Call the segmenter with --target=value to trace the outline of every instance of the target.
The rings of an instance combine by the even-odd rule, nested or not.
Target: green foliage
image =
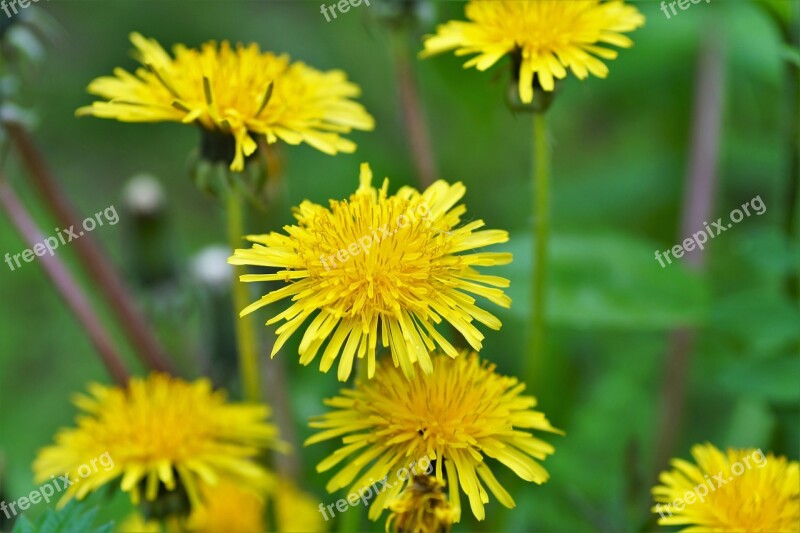
[[[704,280],[678,263],[661,268],[654,255],[660,245],[623,235],[607,234],[596,235],[589,233],[577,235],[553,235],[551,242],[551,264],[548,298],[550,302],[547,321],[554,326],[582,328],[613,328],[633,330],[661,330],[667,328],[698,324],[704,319],[708,308],[708,293]],[[512,232],[513,237],[505,249],[514,253],[514,260],[504,273],[513,281],[509,293],[514,301],[509,314],[522,320],[529,315],[531,259],[531,238],[529,232]]]
[[[686,391],[687,403],[675,455],[686,459],[691,444],[708,441],[720,446],[757,447],[796,459],[800,438],[800,309],[786,282],[800,270],[800,243],[787,230],[792,149],[786,135],[792,123],[790,76],[800,63],[797,44],[786,41],[796,0],[703,2],[667,21],[656,2],[638,2],[648,24],[631,35],[636,44],[610,63],[608,79],[566,80],[549,114],[553,140],[553,215],[549,288],[547,381],[540,389],[528,389],[564,436],[548,438],[557,452],[544,463],[552,477],[545,486],[533,486],[496,469],[518,507],[507,512],[492,498],[485,522],[473,521],[467,512],[455,531],[636,531],[657,529],[649,511],[654,456],[672,330],[689,326],[695,334]],[[197,250],[226,240],[221,208],[191,182],[187,168],[198,145],[197,131],[175,124],[124,124],[74,116],[75,109],[93,100],[84,90],[90,80],[119,66],[132,69],[127,34],[137,30],[162,42],[195,45],[210,38],[253,41],[319,68],[342,68],[362,89],[361,101],[376,118],[376,131],[354,133],[358,153],[330,157],[307,147],[285,147],[287,203],[253,224],[253,232],[273,231],[292,221],[289,208],[306,198],[322,204],[348,196],[358,184],[358,163],[370,161],[377,177],[389,176],[391,192],[415,179],[398,103],[398,88],[387,27],[372,22],[379,10],[362,9],[327,24],[313,2],[204,2],[187,16],[190,1],[40,2],[73,36],[49,50],[36,76],[16,91],[41,120],[37,135],[69,198],[86,214],[116,203],[128,177],[146,171],[162,180],[168,201],[170,243],[179,263],[178,299],[195,302],[187,267]],[[531,260],[530,120],[510,112],[503,102],[509,74],[504,60],[488,72],[462,69],[463,58],[443,56],[414,63],[442,179],[465,182],[469,219],[483,219],[490,229],[510,229],[511,241],[491,251],[512,251],[514,262],[492,273],[510,278],[511,309],[485,306],[504,321],[501,331],[484,331],[484,353],[504,373],[517,375],[523,366],[530,300]],[[34,455],[76,413],[67,400],[91,380],[108,381],[94,350],[34,262],[12,273],[0,262],[0,293],[7,304],[0,326],[0,448],[8,458],[3,490],[12,497],[33,489],[30,468]],[[722,34],[725,66],[724,109],[713,219],[759,194],[769,209],[707,243],[705,272],[695,274],[681,259],[662,268],[653,255],[685,239],[681,232],[700,46],[712,31]],[[326,411],[320,400],[340,389],[335,376],[297,365],[297,335],[276,357],[285,366],[294,426],[300,441],[309,435],[307,417]],[[169,347],[179,347],[176,359],[197,363],[203,350],[197,311],[163,312],[164,294],[141,290],[137,295]],[[111,526],[91,527],[129,511],[127,495],[121,505],[88,510],[81,504],[18,519],[14,533],[109,531]],[[326,444],[294,450],[301,457],[303,486],[325,503],[344,496],[323,491],[327,475],[317,473],[314,466],[333,449]],[[124,213],[119,224],[93,233],[124,267],[129,244]],[[13,164],[3,167],[46,232],[53,224]],[[436,23],[463,14],[462,2],[437,2],[412,38],[431,32]],[[25,248],[3,219],[0,223],[0,255]],[[263,336],[271,339],[275,330],[262,324],[279,310],[269,309],[256,317]],[[364,530],[384,529],[352,511],[346,516]],[[58,255],[74,267],[74,251],[65,247]],[[221,303],[214,316],[233,315]]]
[[[94,526],[97,508],[87,509],[87,505],[73,500],[69,502],[60,510],[49,509],[34,522],[28,519],[26,515],[21,515],[16,522],[12,533],[110,533],[113,529],[113,522],[98,526]]]

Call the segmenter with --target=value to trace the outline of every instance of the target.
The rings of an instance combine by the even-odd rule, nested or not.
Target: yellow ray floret
[[[91,115],[128,122],[157,122],[168,121],[199,125],[207,130],[232,136],[235,140],[235,157],[230,167],[234,171],[243,171],[245,158],[258,148],[254,136],[262,135],[270,144],[280,140],[291,144],[305,142],[325,153],[354,152],[357,145],[342,136],[354,129],[371,130],[374,126],[374,119],[354,98],[360,95],[360,87],[348,81],[344,72],[337,70],[321,72],[299,62],[292,63],[287,55],[261,52],[257,44],[231,46],[229,42],[206,42],[198,50],[176,44],[173,58],[154,40],[133,32],[130,39],[136,48],[135,56],[143,66],[132,74],[120,68],[115,69],[114,76],[99,77],[89,85],[89,92],[106,99],[78,110],[78,115]]]
[[[357,493],[381,479],[368,514],[376,521],[384,509],[391,506],[410,482],[411,475],[431,475],[448,486],[448,506],[454,521],[460,521],[460,490],[467,496],[471,510],[478,520],[483,520],[490,493],[504,506],[514,508],[514,500],[493,475],[487,457],[503,464],[524,480],[540,484],[548,480],[548,472],[538,463],[554,452],[554,447],[531,434],[532,430],[557,433],[543,413],[535,410],[536,398],[522,395],[525,386],[515,378],[497,375],[494,365],[481,361],[476,354],[466,352],[454,359],[441,355],[433,357],[434,373],[410,381],[389,364],[384,364],[373,380],[358,383],[355,389],[343,389],[340,395],[325,402],[333,409],[325,415],[313,418],[309,425],[321,431],[306,441],[307,445],[341,437],[342,447],[317,465],[317,471],[324,472],[341,463],[345,464],[330,480],[326,488],[331,492],[349,486],[349,493]]]
[[[51,481],[51,477],[66,475],[72,483],[65,486],[61,506],[73,497],[80,499],[118,478],[122,491],[130,493],[133,503],[139,503],[143,492],[146,500],[153,501],[162,490],[172,491],[178,489],[184,491],[193,507],[201,503],[200,481],[213,486],[222,478],[260,493],[271,486],[272,476],[256,462],[257,455],[266,448],[283,448],[274,426],[266,422],[270,409],[264,405],[227,403],[223,393],[213,391],[209,380],[201,379],[191,383],[161,374],[153,374],[148,379],[133,378],[126,389],[93,384],[89,388],[89,395],[77,395],[75,403],[84,412],[77,419],[77,427],[59,430],[54,444],[41,450],[33,465],[37,482]]]
[[[329,208],[305,200],[295,211],[296,225],[284,227],[285,233],[247,236],[255,244],[249,249],[236,249],[230,264],[277,268],[276,273],[244,275],[240,279],[246,282],[277,281],[285,283],[242,311],[242,315],[289,297],[292,305],[269,320],[267,325],[283,321],[272,351],[273,357],[294,332],[306,325],[299,346],[300,363],[308,365],[323,347],[320,368],[326,373],[339,357],[338,378],[343,381],[349,377],[355,358],[366,359],[369,377],[374,376],[378,343],[389,348],[395,365],[410,379],[417,363],[427,375],[433,370],[430,353],[437,345],[452,358],[459,353],[435,327],[444,320],[453,325],[476,351],[481,349],[483,336],[473,321],[498,330],[501,326],[499,319],[479,306],[472,294],[508,308],[511,300],[501,290],[510,284],[506,279],[479,273],[475,268],[510,263],[512,254],[479,251],[483,247],[508,241],[507,231],[483,230],[483,220],[460,223],[466,208],[458,203],[467,191],[463,185],[438,181],[421,193],[407,186],[389,196],[387,179],[379,190],[371,186],[372,172],[365,163],[361,169],[360,188],[346,201],[331,201]]]
[[[662,472],[659,477],[660,484],[652,489],[656,504],[652,511],[659,515],[658,524],[668,526],[687,526],[681,531],[694,533],[755,531],[780,533],[800,531],[800,463],[770,454],[765,454],[759,449],[728,449],[724,452],[709,443],[694,445],[691,451],[696,463],[674,458],[671,471]]]
[[[465,67],[475,67],[481,71],[488,69],[507,54],[514,54],[519,62],[518,78],[520,98],[524,104],[533,101],[533,81],[536,74],[540,86],[546,91],[554,91],[554,79],[566,78],[568,68],[579,79],[585,79],[589,73],[601,78],[606,78],[609,69],[599,58],[607,60],[615,59],[618,52],[605,46],[610,45],[626,48],[633,45],[633,41],[622,34],[634,30],[644,24],[644,16],[634,7],[619,1],[602,2],[597,0],[471,0],[464,9],[469,22],[451,21],[439,26],[436,34],[428,37],[424,43],[423,57],[454,50],[457,56],[478,54],[465,63]]]

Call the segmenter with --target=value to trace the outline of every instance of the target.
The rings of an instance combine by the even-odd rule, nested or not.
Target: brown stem
[[[421,188],[425,189],[437,179],[437,172],[430,134],[425,119],[409,46],[407,24],[393,30],[394,58],[395,71],[398,83],[400,106],[419,183]]]
[[[93,310],[86,296],[80,289],[77,283],[61,260],[56,255],[43,254],[39,259],[47,275],[85,329],[111,376],[121,385],[127,385],[129,374],[111,339]],[[4,176],[0,173],[0,203],[6,212],[12,224],[17,230],[27,245],[32,248],[38,243],[43,243],[44,238],[34,221],[9,185]]]
[[[687,171],[680,239],[700,229],[705,221],[710,220],[716,188],[718,156],[722,118],[724,82],[724,54],[721,34],[712,28],[703,42],[697,66],[689,165]],[[681,328],[671,332],[662,385],[662,407],[655,459],[655,469],[656,473],[666,466],[678,439],[685,402],[685,391],[692,349],[696,332],[691,328]],[[696,249],[686,253],[687,265],[693,270],[699,272],[705,268],[705,255],[702,250]]]
[[[265,393],[269,402],[273,406],[275,422],[279,429],[281,439],[291,445],[292,453],[283,455],[275,461],[275,468],[281,475],[290,479],[297,480],[302,471],[300,450],[302,449],[295,430],[289,398],[288,381],[288,374],[284,357],[279,356],[274,358],[267,357],[264,361],[264,368],[267,385]],[[273,345],[272,338],[264,349],[264,353],[269,354]]]
[[[137,307],[122,280],[96,242],[88,234],[74,241],[75,249],[83,267],[100,287],[101,291],[142,361],[152,369],[164,372],[174,373],[174,369],[163,348],[152,332],[141,312]],[[81,221],[47,165],[42,154],[29,134],[19,123],[4,122],[4,125],[17,148],[36,188],[61,225],[65,227],[81,227]]]

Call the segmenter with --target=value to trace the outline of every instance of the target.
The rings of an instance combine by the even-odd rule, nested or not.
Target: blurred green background
[[[553,228],[548,357],[539,396],[541,408],[566,437],[547,437],[557,450],[544,464],[552,478],[543,487],[524,483],[503,468],[494,469],[518,504],[511,512],[492,500],[484,523],[474,522],[467,512],[455,531],[633,531],[656,528],[649,506],[671,334],[678,328],[693,328],[697,335],[690,357],[686,406],[673,456],[687,457],[690,445],[707,440],[719,446],[759,447],[797,459],[800,446],[800,310],[790,279],[798,277],[800,246],[787,221],[798,200],[791,196],[792,160],[800,148],[790,136],[798,121],[797,50],[787,47],[787,31],[800,23],[788,15],[798,2],[733,0],[697,4],[667,21],[656,2],[637,2],[648,22],[631,35],[636,44],[611,63],[608,79],[566,80],[549,115],[553,140]],[[209,39],[254,42],[320,69],[342,68],[364,90],[360,100],[377,119],[376,131],[351,134],[360,147],[355,154],[330,157],[306,146],[285,149],[287,201],[267,218],[253,220],[252,231],[260,232],[292,222],[289,207],[307,198],[320,203],[348,196],[357,186],[358,163],[369,160],[377,177],[389,176],[391,190],[416,181],[399,107],[390,28],[380,21],[381,0],[326,22],[316,1],[181,1],[55,0],[41,6],[60,24],[60,34],[43,63],[27,74],[20,104],[37,111],[37,136],[66,193],[85,217],[114,204],[121,223],[93,231],[127,276],[163,338],[190,376],[199,373],[198,354],[209,348],[204,334],[210,306],[190,277],[191,259],[206,246],[225,243],[225,220],[217,201],[198,192],[188,176],[189,155],[198,145],[198,132],[176,124],[134,125],[74,116],[75,109],[94,100],[84,90],[89,81],[118,67],[135,69],[127,34],[135,30],[164,44],[197,45]],[[485,304],[504,321],[501,332],[485,331],[483,356],[497,363],[499,371],[520,376],[524,365],[531,262],[530,117],[510,112],[503,101],[510,72],[505,60],[486,73],[462,69],[463,60],[450,54],[414,63],[441,178],[466,183],[467,216],[510,231],[514,262],[502,270],[512,280],[510,312]],[[33,489],[31,464],[37,450],[76,415],[69,398],[92,380],[109,381],[87,338],[35,262],[13,272],[0,266],[0,447],[4,499],[17,498]],[[661,269],[653,254],[684,240],[681,224],[700,50],[711,34],[721,36],[724,82],[718,182],[711,221],[759,195],[767,207],[766,214],[748,218],[707,244],[708,267],[701,273],[690,271],[683,260]],[[177,277],[168,289],[137,284],[131,254],[130,221],[122,209],[122,189],[131,176],[141,173],[156,175],[166,191],[166,247]],[[297,365],[296,337],[282,351],[295,428],[301,442],[309,434],[306,418],[326,411],[320,400],[338,391],[337,376]],[[315,474],[313,466],[333,449],[332,444],[298,450],[303,470],[301,485],[327,504],[343,496],[323,493],[328,476]],[[415,51],[437,22],[463,17],[463,2],[430,2],[410,38]],[[13,156],[4,169],[46,233],[57,224],[44,213]],[[0,255],[26,248],[4,217],[0,217]],[[75,267],[74,250],[63,246],[57,255]],[[360,529],[383,530],[383,523],[368,524],[361,508]]]

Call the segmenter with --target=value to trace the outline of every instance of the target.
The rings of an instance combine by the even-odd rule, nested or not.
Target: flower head
[[[662,483],[652,489],[656,503],[653,512],[660,514],[659,525],[687,525],[683,531],[704,532],[720,531],[727,532],[748,531],[795,532],[800,530],[800,463],[770,454],[764,455],[760,449],[729,449],[724,453],[711,444],[697,444],[691,449],[696,465],[680,459],[672,459],[673,470],[661,473],[658,480]]]
[[[329,209],[306,200],[294,211],[298,224],[284,227],[286,234],[250,235],[253,248],[236,250],[230,264],[279,268],[277,273],[240,276],[242,281],[285,281],[284,287],[269,293],[242,311],[242,315],[290,296],[293,302],[288,309],[268,320],[267,325],[282,321],[272,352],[273,356],[296,330],[310,319],[299,346],[300,363],[309,364],[327,340],[319,368],[326,373],[341,353],[337,377],[343,381],[349,377],[355,356],[368,359],[368,377],[374,376],[377,343],[390,348],[395,365],[399,365],[407,377],[413,377],[416,362],[427,375],[433,370],[430,354],[437,344],[453,358],[459,353],[434,327],[444,319],[458,329],[474,349],[480,350],[483,336],[473,323],[474,319],[495,330],[502,325],[496,317],[477,306],[472,293],[507,308],[511,301],[500,288],[509,286],[506,279],[480,274],[474,267],[510,263],[511,254],[475,251],[486,246],[507,241],[508,233],[500,230],[478,230],[485,225],[481,220],[460,224],[466,207],[456,204],[465,193],[465,186],[438,181],[422,193],[405,186],[392,196],[388,195],[388,178],[378,190],[371,185],[372,175],[368,165],[362,164],[359,190],[346,201],[331,201]]]
[[[245,158],[258,148],[254,136],[263,135],[270,144],[282,140],[290,144],[306,143],[328,154],[355,151],[356,144],[340,136],[354,129],[369,130],[374,127],[374,120],[361,105],[350,99],[360,95],[360,87],[348,81],[343,71],[320,72],[300,62],[291,63],[288,56],[261,52],[257,44],[231,46],[229,42],[206,42],[198,50],[176,44],[173,58],[154,40],[133,32],[130,39],[136,48],[136,57],[143,66],[133,75],[120,68],[115,69],[114,76],[99,77],[89,85],[89,92],[107,100],[79,109],[78,114],[117,119],[126,122],[159,122],[168,121],[197,124],[207,131],[230,136],[235,142],[234,157],[230,167],[233,171],[243,171]]]
[[[353,493],[389,475],[393,484],[378,495],[370,507],[369,515],[374,521],[408,484],[406,465],[415,460],[421,467],[424,458],[435,462],[435,478],[441,482],[446,480],[455,522],[460,519],[459,485],[468,498],[472,512],[481,521],[485,516],[484,504],[489,502],[489,491],[506,507],[514,507],[514,501],[493,475],[486,458],[492,458],[508,467],[524,480],[540,484],[548,480],[548,473],[538,462],[555,451],[551,445],[535,437],[528,429],[558,433],[542,413],[534,410],[536,399],[521,395],[525,387],[515,378],[498,375],[493,365],[480,361],[476,353],[464,353],[454,359],[441,355],[433,358],[434,372],[410,381],[389,364],[384,364],[373,380],[358,383],[357,388],[342,390],[341,395],[325,402],[335,410],[312,420],[309,426],[323,430],[307,440],[306,445],[341,437],[344,446],[317,465],[318,472],[325,472],[343,461],[347,464],[328,482],[326,489],[331,492],[351,484]],[[393,482],[395,474],[402,482]]]
[[[525,104],[533,101],[534,74],[543,91],[554,91],[554,79],[566,78],[568,68],[580,79],[586,78],[589,73],[601,78],[606,78],[609,68],[597,57],[608,60],[615,59],[617,52],[602,45],[613,45],[625,48],[632,46],[633,42],[621,33],[631,31],[644,24],[644,16],[634,7],[617,0],[606,2],[597,0],[472,0],[466,5],[466,15],[470,22],[451,21],[439,26],[436,34],[425,39],[423,57],[455,49],[456,55],[479,54],[465,63],[465,67],[475,67],[481,71],[488,69],[505,55],[512,54],[519,63],[518,79],[520,100]]]
[[[142,491],[148,503],[165,494],[183,493],[194,507],[202,502],[198,482],[215,485],[221,477],[257,491],[270,487],[271,475],[253,460],[264,448],[281,448],[276,428],[265,421],[270,411],[265,405],[227,403],[223,392],[213,392],[210,381],[203,379],[190,383],[161,374],[153,374],[146,379],[133,378],[126,389],[93,384],[89,388],[89,395],[77,395],[74,402],[84,413],[76,419],[77,427],[59,430],[55,438],[55,444],[40,451],[33,465],[38,482],[50,481],[51,476],[66,476],[81,483],[74,483],[66,489],[60,505],[74,497],[79,499],[120,477],[122,490],[130,493],[133,503],[139,503]],[[96,465],[89,474],[86,465]]]
[[[386,532],[391,531],[407,533],[426,533],[430,532],[441,533],[449,532],[455,517],[446,495],[444,482],[436,479],[436,477],[427,475],[415,476],[398,498],[389,504],[390,515],[386,524]]]
[[[326,522],[318,508],[318,500],[314,495],[304,492],[289,479],[285,478],[279,481],[278,488],[273,493],[276,529],[283,533],[321,533],[327,531]]]
[[[250,490],[239,487],[236,483],[224,480],[213,486],[206,484],[201,485],[204,505],[193,510],[187,524],[183,529],[196,533],[252,533],[266,530],[263,519],[264,511],[264,496]]]

